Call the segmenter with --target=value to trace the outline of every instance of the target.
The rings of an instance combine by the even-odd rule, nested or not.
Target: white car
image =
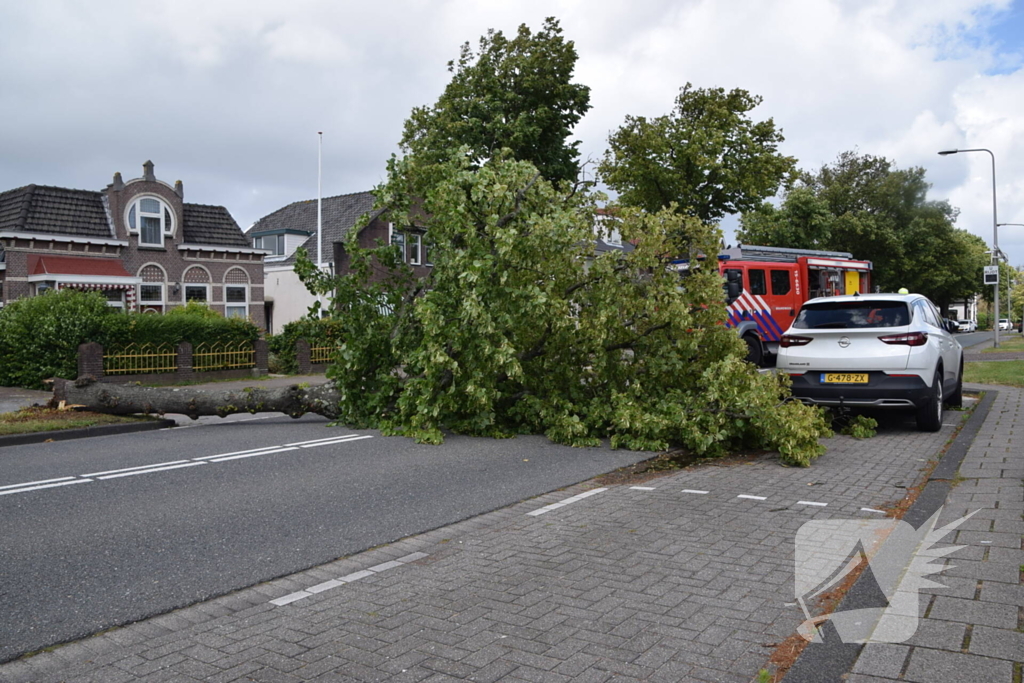
[[[935,432],[941,429],[943,405],[959,406],[962,402],[963,352],[960,344],[943,324],[936,307],[925,296],[913,294],[865,294],[811,299],[804,304],[792,325],[780,340],[777,361],[778,371],[791,375],[793,395],[806,403],[827,406],[915,410],[919,430]]]
[[[957,331],[962,332],[972,332],[976,331],[977,327],[976,322],[972,320],[957,320],[958,327]]]
[[[1008,319],[999,319],[998,324],[998,328],[1000,331],[1009,330],[1012,328]]]

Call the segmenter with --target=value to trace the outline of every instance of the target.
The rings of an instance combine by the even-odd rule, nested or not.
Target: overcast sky
[[[243,228],[283,205],[317,195],[317,131],[323,130],[323,196],[369,190],[383,178],[385,160],[396,150],[403,122],[413,107],[434,102],[450,78],[445,66],[466,40],[474,43],[490,27],[512,35],[521,22],[539,30],[544,16],[555,15],[579,52],[576,80],[592,87],[591,110],[576,129],[585,157],[600,157],[608,135],[628,114],[654,116],[668,112],[681,85],[746,89],[765,98],[754,117],[774,119],[787,138],[781,150],[798,158],[801,168],[816,169],[850,148],[892,159],[901,167],[923,166],[932,185],[931,198],[948,199],[962,210],[958,225],[992,241],[992,180],[990,156],[983,153],[938,157],[939,149],[985,147],[995,152],[999,222],[1024,224],[1024,0],[588,0],[492,2],[465,0],[412,0],[371,3],[334,0],[174,0],[170,2],[33,0],[0,2],[0,191],[31,183],[100,190],[118,170],[128,179],[140,176],[142,162],[152,159],[158,179],[184,182],[186,201],[226,206]],[[1000,245],[1015,265],[1024,265],[1024,227],[1000,228]]]

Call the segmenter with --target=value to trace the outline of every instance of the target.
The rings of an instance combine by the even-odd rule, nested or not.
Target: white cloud
[[[511,35],[523,21],[537,30],[545,16],[556,15],[580,54],[576,79],[591,86],[593,108],[576,129],[585,156],[601,156],[608,133],[627,116],[667,113],[680,86],[744,88],[765,98],[755,116],[773,118],[785,131],[784,151],[797,157],[804,168],[815,168],[849,149],[889,156],[901,166],[923,165],[938,197],[947,197],[964,209],[961,224],[984,236],[991,195],[982,155],[935,156],[940,147],[982,146],[997,151],[1001,221],[1024,222],[1023,155],[1019,149],[1024,118],[1022,73],[985,75],[1005,60],[986,38],[986,31],[1010,0],[651,0],[647,2],[416,0],[386,3],[341,3],[324,0],[177,1],[160,4],[110,0],[98,5],[46,0],[31,3],[5,3],[0,9],[0,103],[6,125],[0,129],[0,190],[32,182],[99,189],[116,169],[133,176],[147,157],[156,162],[158,176],[184,180],[189,200],[227,205],[243,226],[287,202],[315,195],[316,130],[324,130],[325,192],[360,191],[378,182],[411,107],[434,101],[449,78],[445,64],[492,26]],[[1015,261],[1024,262],[1024,244],[1007,229],[1001,246],[1013,246]]]

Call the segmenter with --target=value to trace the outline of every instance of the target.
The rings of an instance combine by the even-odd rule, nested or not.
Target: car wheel
[[[752,334],[747,334],[741,339],[746,343],[748,351],[745,360],[753,364],[758,367],[761,367],[763,360],[763,347],[760,339]]]
[[[933,390],[928,400],[925,405],[918,409],[916,418],[918,430],[928,432],[936,432],[940,430],[942,425],[943,396],[941,371],[936,371],[933,381]]]
[[[946,405],[955,408],[960,408],[963,404],[963,360],[961,360],[958,374],[956,387],[952,394],[946,399]]]

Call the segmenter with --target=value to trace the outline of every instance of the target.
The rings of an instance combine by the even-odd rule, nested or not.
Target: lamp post
[[[993,209],[993,262],[998,265],[998,256],[999,252],[998,241],[998,226],[996,202],[996,183],[995,160],[994,153],[987,149],[983,148],[974,148],[972,149],[956,149],[939,151],[938,154],[943,156],[965,152],[985,152],[990,155],[992,164],[992,187]],[[1000,305],[999,290],[998,282],[995,286],[994,305],[995,309],[994,340],[994,347],[999,348],[999,332],[998,325]]]

